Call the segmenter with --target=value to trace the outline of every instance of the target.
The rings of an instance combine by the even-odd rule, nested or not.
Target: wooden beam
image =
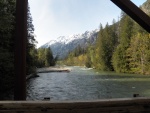
[[[68,101],[60,102],[42,101],[18,101],[0,101],[0,113],[150,113],[150,98],[125,98],[123,99],[106,99],[87,101]]]
[[[150,17],[139,8],[132,2],[129,0],[110,0],[114,3],[126,13],[133,19],[141,26],[150,33]]]
[[[16,75],[15,80],[15,84],[14,99],[17,100],[26,100],[26,51],[27,29],[27,6],[28,0],[16,0],[16,30],[15,47],[15,77]]]

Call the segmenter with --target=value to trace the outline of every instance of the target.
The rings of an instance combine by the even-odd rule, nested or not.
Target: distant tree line
[[[86,56],[86,50],[87,52],[86,48],[82,48],[79,44],[73,51],[69,52],[68,56],[65,58],[63,62],[61,62],[61,64],[65,64],[70,66],[75,65],[83,66],[85,62]]]
[[[14,75],[15,77],[14,68],[14,40],[16,35],[15,31],[16,17],[15,18],[16,12],[16,0],[0,0],[0,101],[4,97],[3,93],[7,93],[13,92],[14,86]],[[27,23],[27,31],[28,35],[27,36],[27,40],[26,45],[27,43],[26,54],[26,61],[27,65],[26,66],[26,71],[27,69],[26,75],[37,72],[36,71],[36,67],[48,66],[55,65],[55,60],[51,51],[50,48],[46,49],[36,49],[36,46],[37,42],[35,39],[34,30],[34,26],[32,23],[32,17],[30,11],[29,5],[28,4]],[[41,52],[43,52],[42,54],[43,56],[42,57],[40,56]]]
[[[37,67],[45,67],[54,66],[56,64],[57,58],[56,56],[54,59],[53,54],[50,47],[48,48],[39,48],[37,51],[37,60],[38,58],[37,63]]]
[[[77,56],[73,53],[77,50],[72,51],[68,56],[64,63],[71,65],[83,65],[89,67],[93,67],[99,70],[106,71],[114,71],[124,73],[131,73],[146,74],[150,74],[150,34],[148,33],[142,28],[133,20],[127,15],[123,12],[121,14],[121,18],[117,23],[114,19],[112,25],[108,25],[108,22],[104,28],[100,23],[100,28],[97,39],[95,45],[90,45],[90,43],[87,49],[86,47],[86,53],[82,53],[78,56]]]

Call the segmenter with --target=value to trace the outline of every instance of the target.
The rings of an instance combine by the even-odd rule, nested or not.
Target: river
[[[27,82],[27,100],[42,100],[46,97],[47,98],[48,97],[53,101],[74,100],[93,100],[100,99],[121,98],[128,98],[133,97],[133,94],[140,94],[140,96],[146,97],[150,97],[150,76],[143,75],[119,74],[112,72],[99,72],[95,70],[82,67],[69,67],[72,71],[68,73],[64,72],[58,73],[55,72],[51,73],[39,73],[39,77],[31,79]]]

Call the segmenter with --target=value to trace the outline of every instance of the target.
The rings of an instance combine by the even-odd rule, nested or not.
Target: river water
[[[123,74],[119,74],[111,72],[98,72],[95,70],[82,67],[69,67],[72,71],[68,73],[64,72],[58,73],[55,72],[53,73],[39,73],[40,77],[31,79],[27,82],[27,100],[42,100],[46,97],[47,98],[48,97],[52,100],[56,101],[71,100],[90,100],[103,99],[118,98],[122,98],[133,97],[133,94],[140,94],[140,96],[146,97],[150,97],[150,76],[140,75]]]

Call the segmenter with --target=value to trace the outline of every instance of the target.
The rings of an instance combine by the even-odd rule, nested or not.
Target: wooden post
[[[150,17],[139,8],[132,2],[129,0],[110,0],[114,3],[126,13],[133,19],[141,26],[150,33]]]
[[[27,6],[28,0],[16,0],[16,30],[15,47],[15,77],[16,75],[15,80],[16,80],[15,83],[14,100],[26,100],[26,48],[27,32]]]

